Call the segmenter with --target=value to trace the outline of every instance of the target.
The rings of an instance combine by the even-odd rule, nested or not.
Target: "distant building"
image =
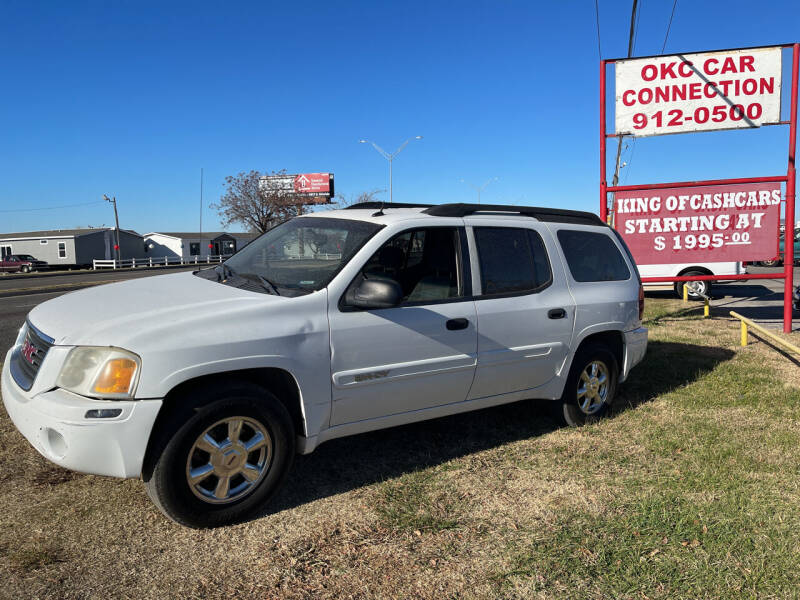
[[[19,254],[29,254],[39,260],[43,260],[53,267],[91,265],[93,260],[112,259],[116,257],[115,251],[116,237],[114,228],[88,228],[80,229],[49,230],[0,234],[0,255]],[[145,257],[143,236],[134,231],[121,229],[119,233],[122,259],[141,258]]]
[[[179,257],[190,259],[195,256],[202,258],[211,255],[231,255],[238,251],[259,235],[254,233],[198,232],[151,232],[143,235],[147,256],[155,258],[166,257]]]

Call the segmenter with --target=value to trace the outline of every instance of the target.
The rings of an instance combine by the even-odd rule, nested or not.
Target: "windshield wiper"
[[[234,270],[226,264],[223,263],[212,268],[217,272],[218,278],[218,282],[226,280],[235,275]],[[221,276],[219,271],[221,268]]]
[[[261,283],[264,288],[272,294],[280,296],[276,285],[272,282],[259,274],[255,274]]]

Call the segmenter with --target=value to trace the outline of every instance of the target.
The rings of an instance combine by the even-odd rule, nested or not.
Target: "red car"
[[[30,255],[24,254],[14,254],[4,256],[0,261],[0,272],[21,272],[26,273],[37,270],[43,270],[49,267],[48,262],[41,261]]]

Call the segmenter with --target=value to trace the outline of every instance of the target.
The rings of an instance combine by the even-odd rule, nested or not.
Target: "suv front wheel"
[[[561,400],[563,420],[570,426],[580,426],[606,416],[609,412],[616,392],[619,370],[615,355],[603,344],[589,344],[580,349],[573,361]]]
[[[173,400],[177,406],[166,418],[154,435],[149,463],[143,474],[149,496],[167,517],[183,525],[196,528],[221,526],[242,521],[252,517],[278,489],[289,469],[295,453],[295,441],[292,421],[284,405],[273,395],[261,387],[243,383],[198,389]]]

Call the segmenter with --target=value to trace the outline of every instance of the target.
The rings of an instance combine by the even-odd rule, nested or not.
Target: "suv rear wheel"
[[[615,395],[619,372],[619,368],[615,356],[604,344],[588,344],[580,349],[573,361],[565,388],[561,399],[563,420],[570,426],[580,426],[606,416],[609,412]]]
[[[252,517],[276,491],[287,474],[295,453],[295,443],[293,425],[287,410],[277,398],[259,386],[238,383],[233,385],[215,386],[174,399],[179,405],[160,426],[153,441],[150,461],[143,475],[149,496],[164,514],[177,523],[196,528],[221,526],[242,521]]]

